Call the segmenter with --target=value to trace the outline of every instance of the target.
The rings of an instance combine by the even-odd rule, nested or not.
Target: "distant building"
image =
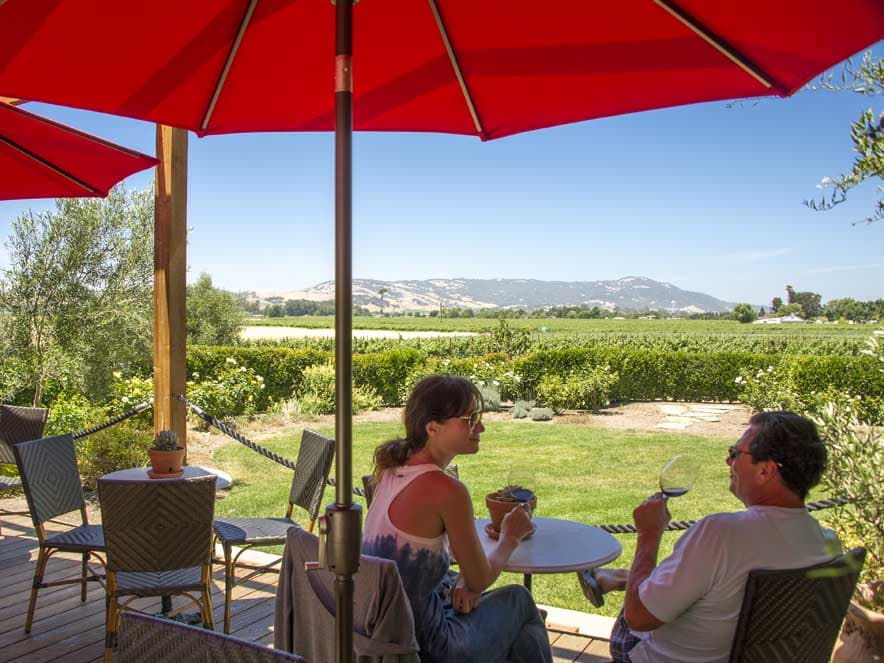
[[[806,323],[807,321],[794,314],[782,317],[766,318],[756,319],[753,324],[777,324],[800,323]]]

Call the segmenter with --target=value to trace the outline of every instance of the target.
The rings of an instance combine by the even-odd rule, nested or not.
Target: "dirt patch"
[[[704,403],[634,402],[607,408],[599,413],[575,412],[556,417],[548,422],[533,422],[527,419],[513,420],[508,411],[484,414],[486,423],[498,421],[515,421],[528,425],[549,425],[574,424],[623,430],[662,431],[661,425],[668,421],[684,422],[685,428],[666,430],[677,434],[721,437],[736,440],[746,428],[751,412],[745,406],[733,404],[720,405]],[[277,414],[259,415],[250,421],[237,422],[236,428],[251,440],[258,442],[287,430],[296,430],[304,427],[334,426],[334,415],[328,415],[297,419]],[[212,466],[214,452],[229,442],[230,438],[216,430],[205,431],[188,428],[188,464]],[[355,423],[380,422],[395,422],[401,420],[401,408],[389,408],[360,414],[354,417]],[[8,492],[0,501],[0,509],[22,511],[28,508],[22,495]],[[90,500],[89,515],[91,522],[101,522],[97,504]]]

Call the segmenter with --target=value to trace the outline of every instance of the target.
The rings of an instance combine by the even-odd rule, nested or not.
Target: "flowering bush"
[[[193,371],[192,380],[187,382],[187,395],[189,400],[206,410],[210,414],[219,418],[243,415],[251,415],[255,413],[258,401],[264,387],[264,379],[252,369],[239,365],[235,358],[228,356],[223,367],[218,370],[212,378],[200,381],[200,373]]]

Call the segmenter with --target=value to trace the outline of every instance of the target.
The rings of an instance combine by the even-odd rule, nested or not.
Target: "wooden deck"
[[[58,660],[73,663],[100,661],[103,650],[105,620],[104,590],[96,583],[90,583],[86,603],[79,601],[79,585],[48,588],[39,591],[34,623],[30,635],[23,632],[37,549],[35,534],[28,517],[1,515],[3,536],[0,540],[0,572],[3,600],[0,606],[0,662],[17,661],[36,663]],[[234,589],[232,612],[232,635],[272,647],[273,617],[277,575],[268,573]],[[556,662],[600,663],[609,660],[607,641],[586,635],[587,627],[568,617],[583,614],[551,609],[548,621],[548,631]],[[79,574],[79,556],[56,554],[48,563],[46,579],[50,580]],[[219,567],[214,576],[215,586],[213,601],[216,624],[220,625],[223,615],[223,570]],[[141,610],[160,612],[159,599],[142,599],[138,605]],[[594,630],[606,633],[604,621]],[[51,525],[47,529],[54,531],[65,528]]]

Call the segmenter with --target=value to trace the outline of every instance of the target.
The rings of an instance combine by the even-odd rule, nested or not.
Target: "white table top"
[[[124,469],[109,473],[101,477],[103,479],[109,479],[123,481],[167,481],[212,475],[216,475],[216,487],[218,490],[228,488],[232,483],[232,479],[230,475],[218,469],[198,466],[182,466],[183,474],[179,477],[164,479],[153,479],[148,476],[149,467],[144,467]]]
[[[507,571],[527,574],[544,573],[562,573],[594,568],[615,560],[622,552],[621,544],[611,535],[596,527],[572,521],[542,517],[533,517],[536,532],[529,539],[521,541],[504,568]],[[490,519],[477,519],[476,525],[481,543],[487,554],[498,543],[488,536],[484,529]]]

